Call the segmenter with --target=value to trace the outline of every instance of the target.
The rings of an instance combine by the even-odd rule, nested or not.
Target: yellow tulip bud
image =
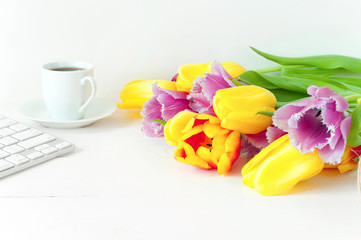
[[[141,109],[146,101],[153,97],[152,89],[152,85],[156,82],[160,88],[171,90],[176,90],[176,86],[175,83],[167,80],[135,80],[128,83],[123,89],[120,94],[120,98],[123,102],[117,104],[118,108],[123,109]]]
[[[178,70],[178,74],[176,82],[176,84],[178,91],[181,91],[190,92],[194,80],[198,77],[203,77],[205,73],[207,73],[211,72],[212,62],[208,63],[190,64],[182,65]],[[223,62],[221,64],[230,75],[234,78],[238,77],[241,74],[246,71],[242,66],[234,62]]]
[[[218,90],[213,101],[213,107],[216,114],[222,121],[220,126],[232,130],[237,130],[245,134],[256,134],[263,131],[272,124],[272,118],[268,116],[257,114],[260,111],[275,111],[275,108],[277,101],[274,95],[266,89],[256,86],[251,85],[247,86],[240,86]]]
[[[321,172],[324,166],[324,162],[320,158],[316,152],[312,153],[302,154],[296,149],[291,146],[288,135],[284,135],[272,143],[264,149],[246,164],[242,169],[243,183],[248,186],[253,188],[262,195],[279,195],[287,193],[291,189],[299,182],[316,175]]]

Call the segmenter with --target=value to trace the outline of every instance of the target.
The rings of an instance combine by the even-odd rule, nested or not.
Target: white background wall
[[[361,0],[300,0],[296,1],[288,0],[238,0],[179,0],[175,1],[157,0],[150,1],[142,0],[63,0],[59,1],[41,0],[0,0],[0,102],[19,103],[41,96],[40,66],[46,62],[60,60],[78,60],[92,62],[95,66],[95,74],[99,87],[99,96],[107,96],[117,101],[120,90],[129,81],[136,79],[170,79],[175,73],[180,65],[187,63],[206,62],[216,59],[220,61],[236,61],[249,69],[270,66],[270,62],[263,60],[251,51],[247,46],[254,46],[262,50],[281,55],[293,56],[332,53],[361,57]]]

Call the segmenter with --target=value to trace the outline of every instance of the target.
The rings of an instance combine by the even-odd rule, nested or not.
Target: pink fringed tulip
[[[326,163],[337,164],[341,162],[341,158],[344,152],[348,133],[350,128],[351,118],[345,116],[345,112],[348,108],[348,103],[343,97],[327,87],[318,87],[312,86],[308,88],[308,94],[312,96],[307,99],[286,105],[280,108],[274,113],[273,120],[273,124],[282,130],[288,132],[292,146],[296,148],[302,153],[307,153],[312,152],[317,149],[320,158]]]
[[[153,92],[154,96],[145,103],[141,112],[143,119],[142,131],[148,136],[153,137],[158,137],[163,136],[163,132],[164,126],[158,122],[154,121],[156,119],[166,121],[173,117],[179,112],[185,110],[191,110],[189,107],[189,101],[185,98],[187,98],[188,93],[185,92],[169,90],[161,88],[156,84],[153,87]]]

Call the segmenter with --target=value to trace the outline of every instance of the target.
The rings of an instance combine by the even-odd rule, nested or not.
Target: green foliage
[[[269,54],[256,49],[251,47],[253,51],[267,59],[273,61],[282,65],[306,65],[311,67],[315,67],[323,69],[333,69],[342,68],[347,70],[353,72],[361,73],[361,59],[346,56],[336,55],[323,55],[303,57],[283,57]]]
[[[356,147],[360,145],[361,145],[361,105],[358,105],[353,111],[351,115],[352,116],[351,121],[351,125],[347,140],[347,144],[351,146],[352,147]]]

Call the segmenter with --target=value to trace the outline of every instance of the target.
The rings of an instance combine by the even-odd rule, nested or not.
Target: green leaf
[[[238,77],[238,80],[250,85],[254,85],[262,87],[267,89],[271,91],[277,89],[283,89],[291,92],[295,92],[303,94],[306,96],[308,87],[313,85],[319,87],[329,87],[336,92],[344,96],[361,92],[361,88],[356,87],[346,84],[341,83],[331,78],[313,75],[309,75],[305,74],[303,75],[299,74],[294,76],[283,76],[267,74],[260,73],[253,71],[246,71]]]
[[[167,122],[160,119],[155,119],[151,120],[154,121],[162,125],[165,125]]]
[[[358,105],[354,110],[351,115],[351,125],[347,140],[347,144],[351,146],[352,147],[356,147],[360,145],[361,145],[361,105]]]
[[[297,75],[292,75],[289,77],[302,78],[306,78],[312,82],[316,83],[312,85],[315,85],[319,87],[323,86],[327,86],[331,88],[333,90],[342,95],[359,94],[361,94],[361,84],[358,86],[353,83],[357,81],[352,82],[350,78],[332,77],[321,76],[304,74],[295,74]],[[330,84],[328,85],[316,85],[321,83],[326,84]]]
[[[291,102],[297,101],[310,97],[308,94],[304,93],[295,92],[284,89],[279,88],[277,89],[272,89],[268,91],[270,91],[274,94],[277,100],[277,107],[279,107]],[[281,103],[283,102],[284,104]],[[279,105],[280,104],[282,105]]]
[[[286,76],[288,76],[296,74],[309,74],[323,76],[328,76],[333,75],[339,73],[341,73],[345,71],[346,70],[342,68],[330,69],[311,68],[294,68],[284,67],[283,66],[281,75]]]
[[[339,77],[329,77],[332,79],[338,82],[342,82],[340,83],[351,85],[357,87],[361,89],[361,78],[355,78]]]
[[[252,50],[263,57],[269,60],[273,61],[282,65],[308,65],[306,66],[316,67],[324,69],[330,69],[343,68],[350,71],[354,72],[361,73],[361,59],[346,56],[336,55],[322,55],[302,57],[283,57],[270,54],[261,51],[251,47]]]
[[[256,113],[256,115],[259,114],[271,117],[274,115],[274,111],[260,111]]]

